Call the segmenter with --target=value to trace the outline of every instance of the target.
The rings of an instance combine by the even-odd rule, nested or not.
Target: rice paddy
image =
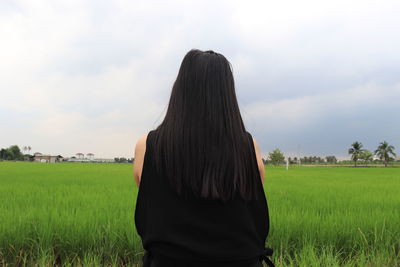
[[[143,249],[134,224],[134,211],[138,189],[133,181],[131,164],[40,163],[24,162],[0,162],[0,266],[54,266],[140,266]],[[287,171],[282,167],[266,166],[265,190],[269,206],[271,225],[267,246],[274,248],[274,260],[278,266],[400,266],[400,168],[292,167]]]

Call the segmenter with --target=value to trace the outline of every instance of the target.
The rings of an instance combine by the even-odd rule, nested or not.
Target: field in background
[[[392,168],[359,168],[297,167],[291,168],[287,171],[281,166],[280,168],[266,168],[266,183],[265,188],[270,207],[271,229],[268,241],[269,245],[279,249],[275,255],[276,260],[291,262],[295,267],[300,265],[307,266],[400,266],[400,169]]]
[[[132,179],[132,164],[93,164],[71,163],[47,164],[24,162],[0,162],[0,265],[52,265],[60,262],[66,265],[125,265],[136,266],[144,252],[134,226],[134,212],[137,189]],[[271,227],[267,245],[275,249],[274,259],[279,265],[306,266],[400,266],[399,254],[400,242],[400,168],[292,167],[287,171],[282,167],[271,167],[267,166],[265,188],[270,209]]]

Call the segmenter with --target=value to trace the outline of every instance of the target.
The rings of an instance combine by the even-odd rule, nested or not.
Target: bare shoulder
[[[149,134],[146,134],[142,136],[137,140],[135,148],[144,149],[146,148],[146,144],[147,136]]]
[[[135,147],[135,153],[134,151],[135,157],[135,161],[140,158],[143,157],[144,153],[145,153],[146,147],[147,134],[145,135],[144,135],[137,140]]]
[[[259,169],[260,175],[263,184],[264,180],[265,172],[264,165],[261,154],[259,145],[255,138],[253,138],[253,143],[255,150],[256,154],[257,164]]]
[[[258,160],[258,156],[261,156],[260,149],[259,145],[255,138],[251,138],[253,139],[253,145],[257,156],[257,160]]]
[[[257,149],[259,152],[259,145],[255,138],[251,138],[253,139],[253,144],[256,150],[257,153]]]
[[[139,186],[143,165],[146,148],[147,134],[145,134],[137,140],[134,151],[134,167],[133,169],[134,179],[137,185]]]

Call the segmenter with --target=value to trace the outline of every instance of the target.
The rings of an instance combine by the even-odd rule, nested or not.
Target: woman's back
[[[256,266],[264,252],[265,241],[269,230],[269,223],[268,208],[261,180],[258,178],[258,192],[259,196],[257,200],[245,201],[237,193],[233,200],[226,202],[215,200],[200,199],[189,195],[188,199],[183,199],[170,187],[165,174],[157,171],[154,164],[155,141],[157,130],[149,131],[146,142],[146,146],[140,184],[135,213],[135,221],[137,230],[142,239],[143,246],[148,252],[146,259],[153,258],[153,262],[160,261],[167,267],[169,261],[172,266],[221,266]],[[257,161],[251,135],[247,132],[248,140],[253,152],[252,157],[248,159],[257,169]]]
[[[135,148],[135,173],[137,180],[141,178],[135,214],[135,223],[144,247],[148,253],[144,257],[145,266],[163,266],[185,266],[252,267],[256,264],[260,265],[260,257],[270,264],[266,256],[271,254],[271,250],[264,247],[269,228],[268,208],[261,180],[263,176],[264,166],[256,154],[252,136],[247,132],[241,116],[235,90],[233,74],[230,63],[222,54],[194,49],[189,51],[184,57],[172,89],[168,108],[164,119],[158,127],[147,135],[143,156],[137,157]]]

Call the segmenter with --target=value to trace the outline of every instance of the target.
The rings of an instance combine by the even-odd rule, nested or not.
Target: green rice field
[[[62,163],[0,162],[0,266],[139,266],[143,251],[140,238],[136,232],[134,224],[134,210],[138,190],[133,180],[131,164]],[[292,167],[287,171],[282,167],[267,167],[265,186],[270,211],[271,227],[267,245],[275,250],[273,259],[278,266],[400,266],[400,168],[305,167]]]

